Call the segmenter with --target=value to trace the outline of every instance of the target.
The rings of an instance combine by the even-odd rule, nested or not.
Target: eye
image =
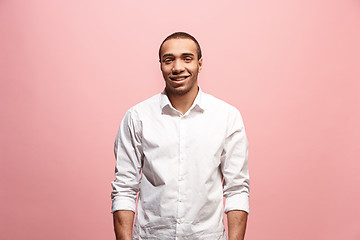
[[[169,58],[165,59],[162,61],[167,64],[171,63],[173,60]]]
[[[187,57],[183,60],[185,60],[185,62],[189,62],[193,60],[191,59],[193,58]]]

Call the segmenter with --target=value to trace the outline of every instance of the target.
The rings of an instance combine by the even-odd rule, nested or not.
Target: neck
[[[198,86],[195,86],[197,87],[191,89],[190,91],[183,95],[169,94],[167,91],[167,95],[172,105],[175,109],[179,111],[183,114],[185,114],[189,109],[192,105],[198,93]]]

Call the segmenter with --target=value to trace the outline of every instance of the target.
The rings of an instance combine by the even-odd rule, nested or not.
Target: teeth
[[[173,80],[180,81],[186,79],[188,77],[181,77],[177,78],[172,78]]]

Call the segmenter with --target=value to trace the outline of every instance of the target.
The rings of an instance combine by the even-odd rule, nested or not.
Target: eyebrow
[[[196,56],[192,53],[183,53],[182,56]]]
[[[180,55],[185,56],[196,56],[192,53],[183,53]],[[165,54],[161,57],[166,58],[164,57],[174,56],[174,54],[168,53],[169,54]]]

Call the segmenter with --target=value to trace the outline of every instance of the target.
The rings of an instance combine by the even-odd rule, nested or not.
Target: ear
[[[198,72],[200,72],[202,68],[203,58],[202,58],[198,60],[199,70]]]
[[[161,72],[162,70],[162,63],[160,58],[159,60],[159,65]]]

